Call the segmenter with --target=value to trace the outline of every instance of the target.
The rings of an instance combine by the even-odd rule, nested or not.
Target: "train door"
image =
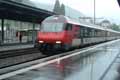
[[[80,45],[82,46],[84,43],[83,38],[84,40],[84,27],[82,26],[80,26],[80,38],[81,42]]]
[[[73,26],[72,30],[73,34],[72,46],[80,46],[81,41],[80,38],[80,26],[78,25],[73,25]]]
[[[68,43],[71,43],[73,35],[72,34],[72,27],[73,25],[69,23],[67,23],[65,27],[65,29],[67,32],[67,37],[66,38]]]

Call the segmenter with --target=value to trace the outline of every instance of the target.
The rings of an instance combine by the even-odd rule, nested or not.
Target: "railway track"
[[[94,49],[108,44],[113,43],[116,41],[112,41],[110,42],[109,42],[93,46],[92,46],[88,48],[80,49],[68,52],[64,54],[60,54],[52,56],[47,57],[45,58],[39,59],[32,61],[27,62],[22,64],[16,65],[2,69],[0,69],[0,73],[1,71],[2,72],[0,76],[0,79],[4,79],[18,74],[22,74],[23,73],[34,69],[39,68],[52,63],[57,62],[59,64],[60,61],[64,59],[69,58],[73,56],[79,55],[80,54],[83,56],[85,56],[85,54],[83,54],[81,53],[86,53],[89,51],[94,50]],[[118,41],[120,40],[115,40]],[[88,55],[87,53],[86,56],[87,55]]]
[[[2,59],[12,57],[24,55],[29,54],[36,53],[40,52],[39,51],[33,48],[28,48],[24,49],[20,49],[12,50],[4,51],[0,51],[0,59]]]
[[[4,51],[0,51],[0,59],[3,59],[13,57],[25,55],[30,54],[36,53],[40,53],[40,51],[38,49],[34,48],[26,48],[24,49],[20,49],[12,50]],[[87,45],[80,47],[81,49],[84,48],[96,45],[102,43],[103,43],[105,42],[100,42],[100,43],[96,43],[91,45]],[[65,52],[63,51],[56,51],[58,52],[52,52],[56,54],[58,53]],[[50,53],[49,51],[48,53]],[[52,53],[51,55],[53,55]]]
[[[22,64],[20,63],[24,63],[39,59],[41,59],[47,57],[52,56],[54,55],[44,55],[39,51],[38,50],[33,48],[29,48],[29,49],[16,50],[6,51],[0,53],[0,69],[12,66]],[[55,53],[55,55],[59,54],[60,54],[61,55],[58,56],[63,56],[74,52],[79,51],[79,49],[77,50],[77,49],[72,51],[66,52],[58,52],[60,51],[56,52],[52,52],[53,53]],[[49,54],[50,53],[51,54],[51,52],[50,52],[45,52]],[[83,48],[80,49],[86,49],[87,47]],[[61,54],[59,53],[64,53],[66,54]]]
[[[33,48],[29,48],[25,49],[21,49],[15,50],[1,51],[0,54],[0,69],[15,65],[16,65],[26,62],[34,60],[40,58],[44,58],[44,55],[42,54],[37,50]]]
[[[48,56],[44,55],[36,49],[34,48],[29,48],[27,49],[14,50],[4,51],[0,52],[0,61],[1,65],[0,63],[0,69],[12,66],[22,64],[20,63],[25,63],[31,61],[44,58],[47,57],[52,56],[54,55],[48,55],[50,56],[46,55]],[[55,53],[55,55],[59,54],[60,53],[64,53],[60,55],[63,55],[61,56],[68,55],[77,51],[83,50],[88,48],[91,47],[95,46],[94,44],[93,46],[89,46],[85,47],[87,46],[80,48],[82,49],[76,49],[72,51],[66,52],[47,52],[51,54],[51,53]]]

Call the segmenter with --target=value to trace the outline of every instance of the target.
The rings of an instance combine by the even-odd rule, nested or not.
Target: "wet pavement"
[[[120,54],[115,60],[113,64],[110,68],[108,72],[107,72],[102,80],[120,80]]]
[[[119,55],[120,51],[120,41],[119,41],[112,44],[106,45],[95,49],[88,52],[86,52],[83,54],[89,53],[89,55],[83,56],[78,55],[70,58],[66,59],[63,60],[58,63],[57,62],[40,68],[29,71],[25,73],[21,74],[5,79],[3,80],[101,80],[99,79],[108,80],[120,80],[116,78],[119,78],[120,66],[120,59],[118,55]],[[112,66],[108,72],[106,72],[109,67],[114,60],[115,60],[114,65],[112,65]],[[115,61],[116,56],[117,58]],[[105,71],[106,73],[104,76]],[[104,78],[101,78],[102,77]]]

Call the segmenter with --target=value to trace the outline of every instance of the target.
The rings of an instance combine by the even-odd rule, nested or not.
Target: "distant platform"
[[[0,46],[0,51],[4,51],[13,50],[23,49],[28,48],[33,48],[34,45],[32,44],[17,44],[19,45],[16,44],[14,45],[10,45]]]

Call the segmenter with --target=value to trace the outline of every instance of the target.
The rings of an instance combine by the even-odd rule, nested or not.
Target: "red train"
[[[89,25],[78,22],[71,19],[65,16],[59,15],[53,15],[55,16],[51,16],[47,18],[43,21],[41,26],[41,30],[38,32],[37,37],[35,44],[35,48],[36,47],[40,50],[58,49],[67,50],[68,50],[73,47],[77,47],[89,44],[97,43],[115,39],[120,38],[120,32],[115,31],[107,29],[102,28],[99,26],[93,25]]]

